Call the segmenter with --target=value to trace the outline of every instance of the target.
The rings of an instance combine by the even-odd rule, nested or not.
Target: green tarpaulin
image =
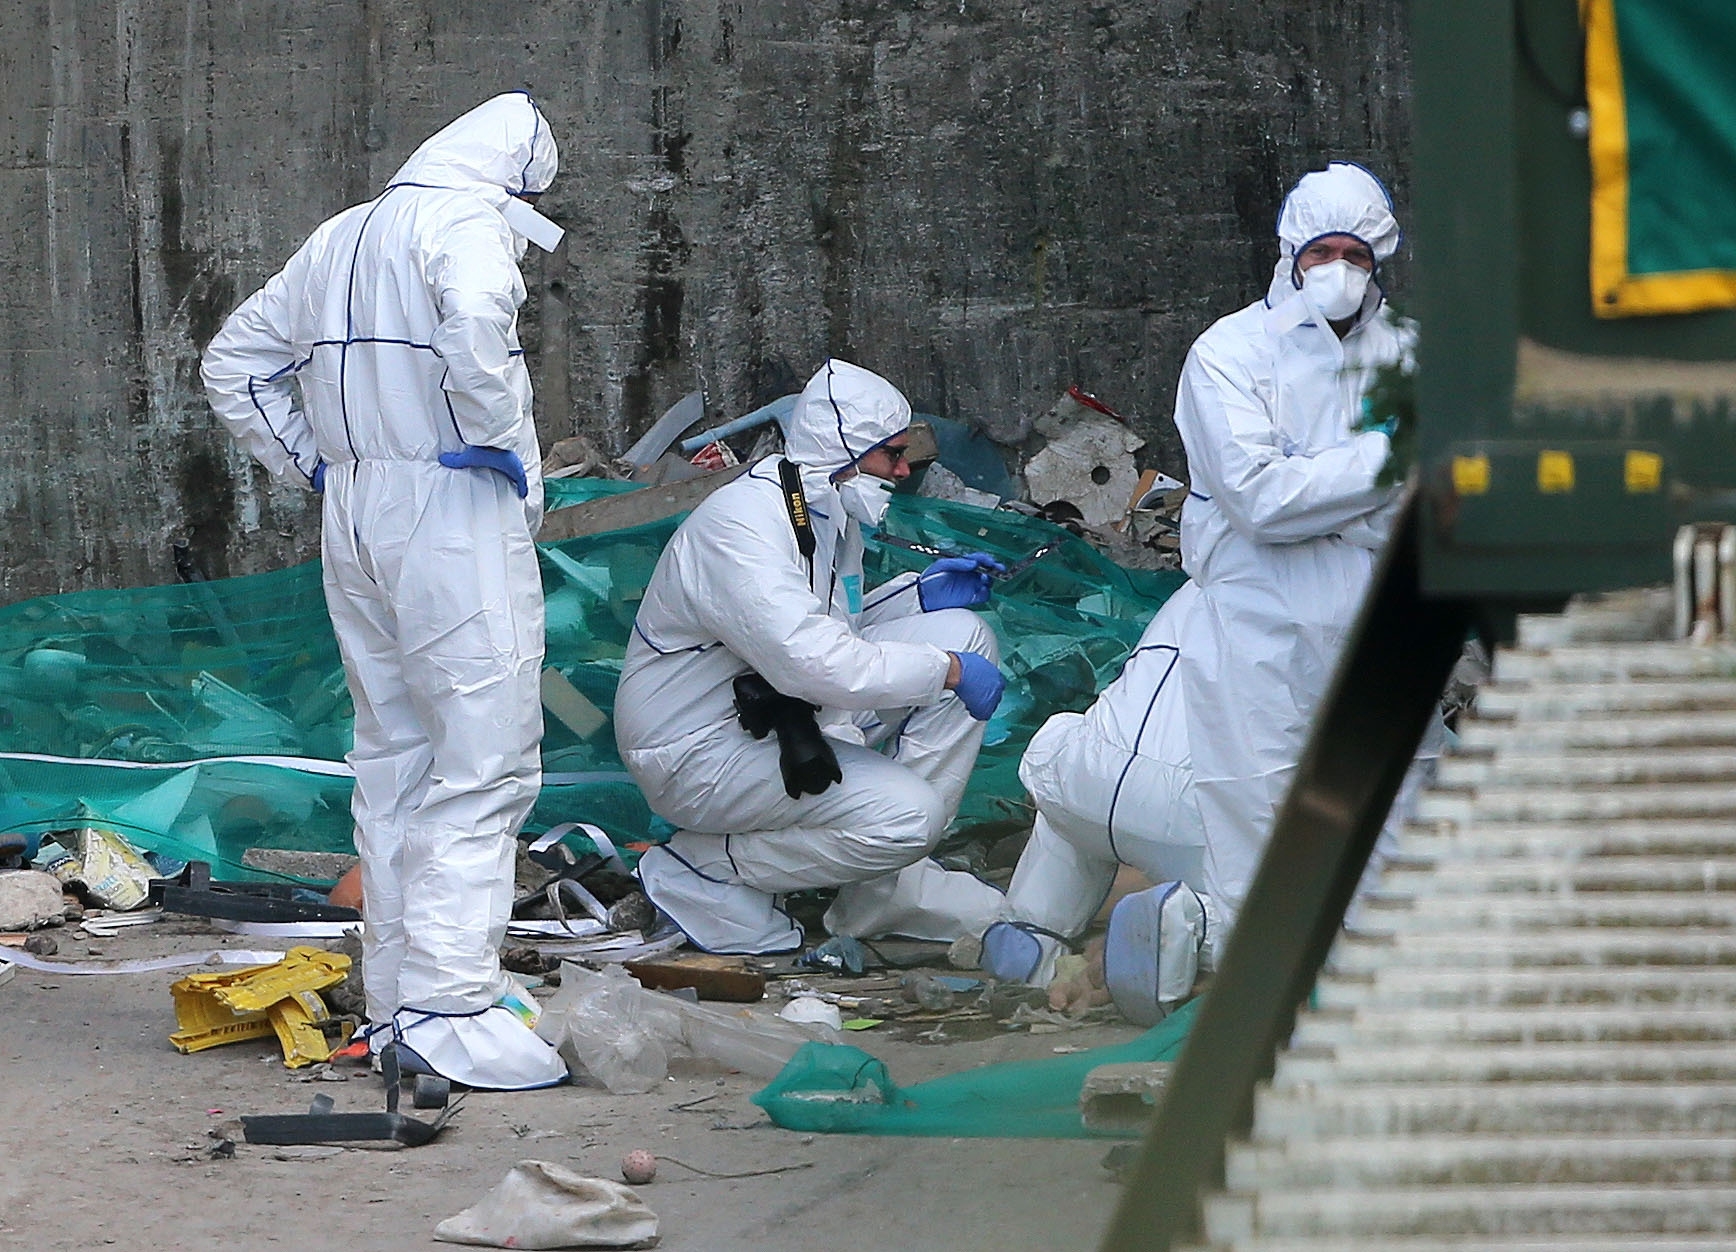
[[[349,745],[352,711],[323,601],[319,567],[312,563],[266,574],[207,583],[44,597],[0,609],[0,829],[46,831],[92,816],[121,829],[144,848],[213,861],[225,876],[244,876],[240,854],[252,846],[351,851],[350,780],[342,758]],[[899,495],[887,522],[888,531],[941,547],[990,551],[1011,561],[1058,537],[1063,544],[1017,579],[1000,585],[989,614],[1002,640],[1010,682],[959,817],[962,827],[1018,817],[1023,807],[1016,763],[1031,734],[1054,710],[1082,708],[1114,674],[1145,623],[1182,576],[1124,571],[1063,530],[1014,514]],[[679,518],[539,547],[548,611],[548,663],[607,715],[633,617],[657,557]],[[657,837],[656,822],[619,763],[609,725],[582,739],[551,716],[544,744],[545,783],[530,829],[576,820],[597,823],[622,843]],[[553,505],[629,490],[625,484],[570,478],[549,483]],[[877,544],[870,553],[870,581],[925,564],[927,557]]]

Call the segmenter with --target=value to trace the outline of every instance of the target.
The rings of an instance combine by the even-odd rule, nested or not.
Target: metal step
[[[1385,1139],[1323,1138],[1300,1144],[1254,1144],[1233,1146],[1226,1159],[1227,1191],[1343,1187],[1622,1183],[1736,1184],[1736,1139],[1707,1136],[1418,1136]]]
[[[1357,917],[1357,931],[1368,936],[1424,933],[1445,930],[1513,931],[1568,927],[1645,927],[1719,927],[1736,930],[1736,890],[1717,892],[1561,892],[1543,897],[1510,891],[1491,896],[1466,893],[1418,898],[1385,895],[1367,902]]]
[[[1710,893],[1736,890],[1736,856],[1656,857],[1639,860],[1580,856],[1578,849],[1566,848],[1554,855],[1467,858],[1459,864],[1399,862],[1388,868],[1379,885],[1379,893],[1387,897],[1424,893],[1446,895],[1547,892],[1624,895],[1635,893],[1678,892]]]
[[[1545,620],[1521,619],[1519,648],[1497,654],[1493,675],[1379,885],[1337,943],[1270,1081],[1257,1094],[1249,1141],[1228,1146],[1225,1191],[1204,1201],[1205,1239],[1216,1252],[1318,1252],[1342,1250],[1537,1252],[1736,1249],[1736,647],[1636,641],[1662,619],[1659,595],[1648,592]]]
[[[1501,726],[1522,716],[1527,724],[1574,721],[1598,714],[1729,712],[1736,709],[1736,680],[1656,681],[1612,684],[1594,683],[1557,684],[1549,686],[1491,684],[1478,693],[1476,705],[1478,719],[1488,719]]]
[[[1384,1252],[1593,1252],[1639,1252],[1632,1234],[1610,1235],[1583,1234],[1547,1236],[1525,1235],[1503,1236],[1481,1236],[1474,1239],[1390,1236],[1355,1245],[1347,1244],[1343,1236],[1335,1235],[1318,1238],[1269,1238],[1260,1236],[1233,1242],[1237,1252],[1344,1252],[1348,1247],[1377,1248]],[[1730,1252],[1735,1244],[1725,1235],[1645,1236],[1642,1252]],[[1212,1248],[1186,1249],[1182,1252],[1220,1252],[1229,1245],[1217,1245]]]
[[[1638,1236],[1653,1233],[1736,1235],[1736,1188],[1716,1185],[1670,1185],[1639,1187],[1604,1185],[1430,1187],[1381,1189],[1327,1188],[1287,1191],[1262,1188],[1255,1194],[1227,1194],[1208,1201],[1205,1214],[1208,1239],[1227,1242],[1251,1234],[1257,1226],[1302,1236],[1378,1237],[1428,1235],[1489,1236],[1629,1233]]]
[[[1522,753],[1503,751],[1486,755],[1452,757],[1441,761],[1435,784],[1443,789],[1545,787],[1592,785],[1601,786],[1688,783],[1729,783],[1736,780],[1736,752],[1726,748],[1696,746],[1684,748],[1648,745],[1642,753],[1630,747]]]
[[[1488,720],[1488,713],[1461,726],[1460,745],[1466,754],[1504,753],[1515,759],[1570,750],[1663,749],[1726,746],[1736,745],[1736,713],[1722,711],[1689,713],[1622,710],[1619,716],[1579,717],[1557,721],[1543,721],[1534,716],[1512,721]]]
[[[1535,784],[1514,787],[1484,786],[1471,791],[1433,791],[1420,798],[1417,820],[1462,822],[1486,820],[1601,821],[1632,819],[1736,818],[1736,788],[1728,784],[1627,786],[1607,789],[1559,790]]]
[[[1481,821],[1467,828],[1454,823],[1409,823],[1402,848],[1403,861],[1425,867],[1437,860],[1527,857],[1586,861],[1600,858],[1736,856],[1736,826],[1726,821],[1689,819],[1676,821],[1520,822]]]
[[[1334,974],[1353,974],[1397,967],[1438,969],[1450,965],[1463,969],[1472,967],[1589,966],[1736,965],[1736,933],[1708,928],[1610,930],[1597,928],[1572,928],[1520,936],[1482,933],[1442,932],[1373,938],[1347,933],[1336,944],[1326,968]]]
[[[1603,1083],[1722,1082],[1736,1086],[1736,1051],[1723,1042],[1681,1041],[1658,1043],[1599,1041],[1497,1043],[1484,1040],[1397,1044],[1386,1042],[1307,1047],[1293,1045],[1269,1088],[1280,1093],[1327,1083],[1553,1083],[1587,1081]]]
[[[1544,1004],[1523,1006],[1429,1008],[1394,1006],[1316,1010],[1299,1020],[1291,1047],[1304,1048],[1381,1043],[1434,1045],[1444,1039],[1480,1043],[1619,1042],[1623,1043],[1736,1041],[1736,1005],[1645,1006]]]
[[[1396,967],[1351,977],[1329,973],[1318,982],[1315,995],[1322,1009],[1358,1008],[1376,1004],[1391,1007],[1417,1006],[1426,1008],[1539,1005],[1614,1005],[1630,1007],[1736,1005],[1736,969],[1708,967],[1601,969],[1594,967],[1427,969]]]
[[[1493,682],[1502,686],[1515,683],[1588,684],[1639,683],[1658,681],[1677,682],[1691,678],[1718,681],[1736,679],[1736,647],[1725,643],[1701,647],[1648,643],[1582,643],[1541,650],[1504,649],[1496,655],[1492,673]]]

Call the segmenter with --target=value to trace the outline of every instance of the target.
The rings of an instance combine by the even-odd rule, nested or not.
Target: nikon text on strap
[[[785,502],[800,553],[809,564],[811,580],[816,542],[800,477],[800,467],[786,458],[779,462],[779,474]]]

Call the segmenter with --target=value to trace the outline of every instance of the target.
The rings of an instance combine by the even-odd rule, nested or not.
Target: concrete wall
[[[0,600],[78,587],[172,581],[176,539],[211,576],[271,568],[313,554],[316,520],[305,493],[273,484],[232,449],[207,412],[197,385],[197,353],[232,306],[265,279],[324,216],[373,194],[424,135],[496,90],[530,87],[558,130],[564,170],[542,207],[572,230],[557,256],[530,255],[525,333],[545,442],[581,431],[620,451],[667,405],[698,384],[718,420],[797,385],[826,353],[846,355],[899,381],[917,406],[1015,438],[1068,384],[1080,384],[1129,416],[1151,441],[1151,463],[1180,468],[1167,410],[1185,346],[1212,318],[1258,295],[1270,270],[1274,214],[1288,181],[1330,153],[1369,161],[1404,189],[1408,84],[1400,0],[1118,0],[562,0],[512,4],[427,0],[181,0],[16,0],[0,48],[0,93],[7,119],[0,188]]]

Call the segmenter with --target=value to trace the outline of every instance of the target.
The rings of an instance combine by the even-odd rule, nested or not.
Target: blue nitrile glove
[[[310,483],[314,491],[319,494],[323,494],[327,467],[325,461],[319,460],[310,476]]]
[[[992,574],[1005,572],[1005,565],[986,553],[973,553],[963,556],[942,557],[931,564],[919,577],[917,586],[921,608],[925,611],[953,608],[968,608],[986,603],[990,597]]]
[[[1360,431],[1376,431],[1387,435],[1390,441],[1395,435],[1398,425],[1397,415],[1390,415],[1378,423],[1370,420],[1373,416],[1372,396],[1366,395],[1361,400],[1361,420],[1356,428]]]
[[[1005,678],[996,665],[980,654],[972,652],[953,652],[960,665],[960,676],[954,690],[974,719],[981,721],[988,721],[1000,703],[1005,687]]]
[[[439,461],[443,466],[453,469],[478,468],[500,473],[512,483],[519,498],[524,499],[528,494],[528,483],[524,467],[518,455],[509,450],[483,446],[465,445],[461,450],[440,454]]]

